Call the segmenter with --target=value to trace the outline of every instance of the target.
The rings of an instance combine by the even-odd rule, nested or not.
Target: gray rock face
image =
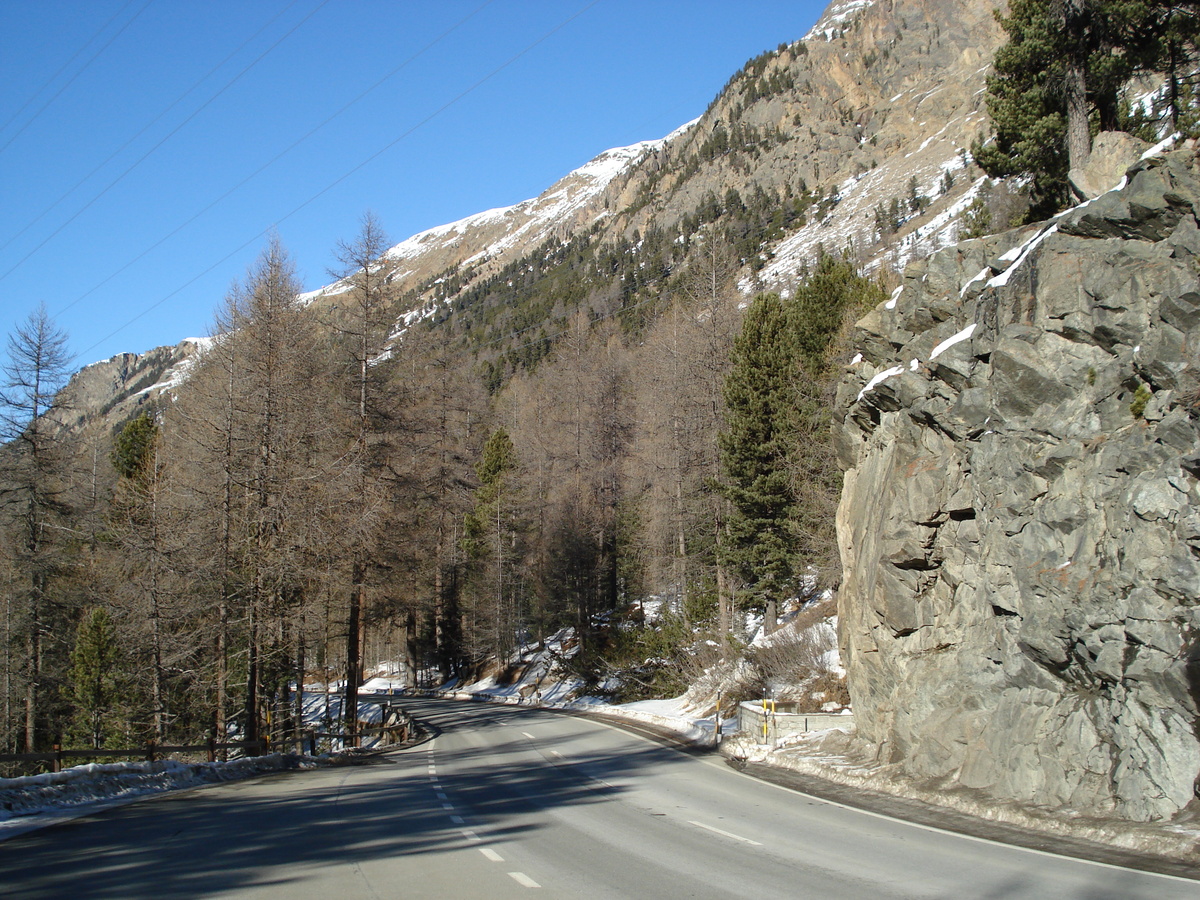
[[[1006,798],[1143,820],[1169,818],[1194,798],[1200,765],[1197,725],[1200,696],[1200,289],[1200,161],[1188,150],[1134,165],[1126,185],[1039,227],[961,245],[908,268],[899,294],[858,323],[860,357],[840,384],[837,438],[847,475],[837,521],[845,575],[840,601],[841,640],[860,734],[913,776],[943,779]]]
[[[1086,166],[1080,169],[1072,169],[1068,177],[1074,194],[1081,199],[1094,199],[1116,186],[1128,168],[1138,162],[1145,151],[1149,149],[1149,145],[1130,134],[1122,132],[1102,132],[1094,139],[1090,158]]]

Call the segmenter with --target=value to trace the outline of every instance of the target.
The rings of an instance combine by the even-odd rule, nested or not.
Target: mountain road
[[[285,773],[154,798],[0,842],[0,894],[7,898],[225,897],[300,900],[339,898],[509,898],[535,895],[598,898],[691,897],[936,898],[1087,898],[1196,898],[1198,882],[1072,859],[948,833],[848,808],[740,773],[715,754],[688,753],[608,723],[547,711],[430,699],[407,699],[404,705],[430,732],[414,746],[373,756],[361,764]]]

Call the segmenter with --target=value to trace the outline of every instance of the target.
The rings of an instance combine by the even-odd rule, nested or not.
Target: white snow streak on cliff
[[[844,0],[831,4],[824,15],[803,38],[805,42],[819,37],[826,41],[831,41],[837,37],[841,27],[856,13],[873,5],[875,0]]]

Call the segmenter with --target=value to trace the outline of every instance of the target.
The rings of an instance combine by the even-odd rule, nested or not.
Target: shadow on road
[[[427,755],[420,746],[380,756],[361,766],[283,773],[219,787],[166,795],[22,836],[0,844],[0,872],[5,873],[0,894],[7,898],[60,897],[114,898],[204,896],[248,887],[286,884],[328,864],[362,863],[399,855],[435,854],[464,848],[462,828],[438,802],[426,768]],[[455,753],[455,775],[442,787],[452,792],[457,810],[470,817],[469,826],[499,841],[536,830],[524,815],[553,807],[600,802],[619,790],[598,780],[665,762],[675,751],[647,745],[633,752],[573,754],[569,765],[548,759],[531,760],[528,740],[505,739]],[[513,712],[497,709],[473,711],[468,704],[439,704],[426,715],[434,729],[452,729],[480,717],[496,720]],[[535,722],[537,713],[523,712],[522,722]]]

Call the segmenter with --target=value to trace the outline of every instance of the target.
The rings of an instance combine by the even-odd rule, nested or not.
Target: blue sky
[[[78,365],[207,333],[214,310],[233,281],[242,277],[274,228],[293,257],[306,289],[326,283],[336,241],[352,237],[365,210],[375,211],[394,243],[429,227],[531,197],[605,149],[663,136],[701,113],[737,68],[757,53],[803,36],[825,7],[821,2],[762,0],[670,2],[655,0],[220,0],[0,0],[0,229],[0,327],[6,334],[41,301],[69,336]],[[321,125],[385,77],[385,82]]]

